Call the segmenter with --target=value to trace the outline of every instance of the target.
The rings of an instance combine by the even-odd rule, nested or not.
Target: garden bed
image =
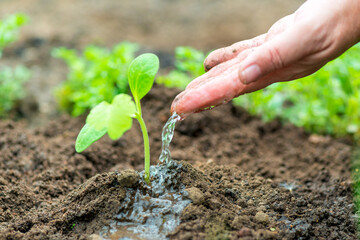
[[[275,121],[266,124],[242,110],[229,104],[213,110],[193,115],[178,124],[171,147],[172,158],[180,160],[182,165],[178,178],[190,191],[193,202],[182,211],[180,225],[167,236],[171,239],[258,239],[356,239],[356,219],[351,189],[352,184],[350,169],[352,144],[344,140],[337,140],[327,137],[307,134],[301,129]],[[26,122],[0,121],[0,239],[98,239],[101,230],[122,206],[127,190],[145,187],[135,179],[127,176],[138,176],[133,172],[125,169],[143,170],[143,154],[142,137],[138,126],[126,133],[123,138],[114,142],[105,137],[81,154],[76,153],[74,147],[75,139],[85,119],[63,116],[40,128],[29,129]],[[169,115],[170,103],[178,91],[157,86],[143,100],[144,117],[147,121],[150,137],[152,164],[157,164],[161,148],[161,130]]]

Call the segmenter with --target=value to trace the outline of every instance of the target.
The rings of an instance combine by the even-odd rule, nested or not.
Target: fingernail
[[[181,114],[181,112],[176,111],[177,109],[177,107],[181,98],[185,95],[185,91],[184,91],[180,93],[174,98],[174,99],[171,106],[171,112],[178,112],[176,113]]]
[[[261,76],[261,72],[260,67],[256,64],[252,64],[254,65],[251,65],[245,69],[239,72],[239,77],[240,81],[244,84],[248,84],[255,81]]]
[[[208,64],[204,65],[204,68],[205,72],[209,71],[211,69],[210,65],[206,65]]]

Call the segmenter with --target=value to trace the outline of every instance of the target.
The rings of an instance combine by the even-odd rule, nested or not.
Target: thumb
[[[274,37],[270,40],[259,46],[253,49],[253,53],[249,54],[245,60],[241,63],[239,71],[239,77],[240,81],[244,84],[248,84],[254,82],[263,77],[269,73],[283,68],[300,59],[306,55],[306,49],[304,49],[306,41],[303,36],[300,36],[299,29],[297,30],[291,29],[279,34],[278,36]]]

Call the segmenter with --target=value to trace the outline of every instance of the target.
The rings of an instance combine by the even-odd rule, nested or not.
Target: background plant
[[[17,39],[19,30],[24,24],[28,22],[28,17],[22,14],[13,14],[8,17],[0,22],[0,57],[2,56],[2,52],[4,48]]]
[[[60,109],[69,113],[73,116],[78,116],[95,106],[102,101],[106,101],[110,102],[118,93],[128,93],[127,69],[130,63],[135,58],[135,53],[139,48],[138,44],[127,42],[123,42],[110,49],[94,46],[89,46],[84,49],[83,53],[79,56],[75,50],[69,49],[63,47],[54,49],[52,55],[65,61],[69,69],[67,80],[60,85],[55,91],[55,95],[59,104]]]
[[[168,87],[175,87],[180,89],[184,89],[190,81],[191,82],[194,78],[205,73],[203,65],[203,62],[205,58],[205,54],[202,52],[193,48],[184,46],[180,46],[175,49],[175,69],[169,72],[167,75],[159,76],[156,81],[158,84],[162,84]]]
[[[30,71],[25,67],[20,65],[13,68],[6,66],[0,66],[0,117],[4,117],[8,112],[12,110],[17,101],[21,100],[25,95],[24,84],[30,77]],[[20,14],[14,14],[2,21],[0,21],[0,58],[2,57],[2,53],[4,48],[16,40],[20,29],[28,20],[27,16]]]

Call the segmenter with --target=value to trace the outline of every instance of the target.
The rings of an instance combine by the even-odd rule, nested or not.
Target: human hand
[[[273,83],[297,79],[312,74],[331,60],[337,57],[360,40],[360,1],[348,0],[307,0],[294,14],[284,17],[273,25],[266,34],[261,35],[252,39],[239,42],[227,47],[216,50],[209,55],[204,62],[205,68],[208,72],[192,81],[183,92],[176,97],[172,104],[171,111],[176,112],[183,117],[192,113],[202,111],[211,107],[221,105],[240,95],[261,89]]]

